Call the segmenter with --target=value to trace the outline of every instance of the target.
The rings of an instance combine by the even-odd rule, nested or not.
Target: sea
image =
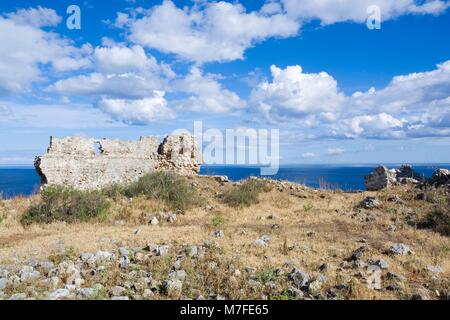
[[[378,165],[290,165],[281,167],[276,175],[270,178],[277,179],[287,180],[316,188],[340,189],[346,191],[364,190],[364,177],[372,171]],[[33,167],[11,166],[6,167],[0,167],[0,197],[7,199],[19,196],[27,196],[39,192],[39,187],[40,179]],[[242,166],[201,166],[200,175],[227,175],[231,181],[238,181],[253,176],[260,176],[260,168],[256,167]],[[417,172],[425,177],[430,177],[436,168],[443,168],[450,169],[450,164],[413,164],[413,169]],[[396,164],[386,165],[390,168],[396,168],[400,166]]]

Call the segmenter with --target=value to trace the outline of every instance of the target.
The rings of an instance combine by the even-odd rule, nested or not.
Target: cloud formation
[[[200,3],[190,8],[179,9],[172,1],[165,0],[161,5],[153,7],[145,13],[143,17],[124,21],[124,17],[120,16],[120,24],[129,26],[130,40],[145,47],[156,49],[162,52],[174,54],[182,59],[198,63],[230,61],[243,58],[245,50],[260,42],[272,37],[287,37],[296,35],[300,27],[299,23],[285,14],[270,10],[266,7],[261,11],[256,11],[247,13],[245,8],[239,3],[219,2],[208,2]]]
[[[245,99],[225,86],[221,75],[206,72],[205,63],[230,61],[243,59],[247,49],[272,37],[286,38],[298,35],[301,25],[318,18],[324,25],[346,21],[362,23],[367,19],[367,7],[372,4],[379,5],[385,20],[408,14],[442,14],[449,6],[448,1],[438,0],[421,1],[353,0],[342,1],[282,0],[267,1],[259,10],[248,11],[240,3],[197,1],[190,7],[179,8],[172,1],[166,0],[148,9],[136,8],[126,13],[118,13],[114,26],[125,29],[123,42],[104,38],[102,45],[94,48],[88,43],[77,48],[74,43],[53,31],[62,20],[54,10],[40,7],[0,14],[0,70],[0,94],[21,93],[37,94],[34,85],[43,83],[47,88],[44,93],[60,95],[54,100],[91,99],[93,105],[116,121],[131,124],[145,124],[168,120],[189,113],[235,115],[243,117],[247,111],[272,124],[287,124],[297,126],[303,137],[356,139],[360,138],[393,139],[450,135],[450,60],[439,65],[434,70],[396,76],[385,88],[368,90],[347,95],[340,90],[338,82],[328,72],[306,73],[299,64],[282,68],[272,65],[270,80],[253,77],[251,94]],[[161,53],[174,54],[178,59],[155,53],[155,49]],[[51,78],[54,83],[46,84]],[[168,59],[173,65],[165,63]]]
[[[173,101],[172,104],[181,111],[191,111],[207,113],[223,113],[241,109],[245,106],[245,101],[240,98],[236,93],[226,89],[220,84],[215,75],[211,74],[204,75],[200,69],[196,67],[192,67],[189,73],[185,77],[174,82],[173,87],[174,90],[187,94],[188,98]]]
[[[404,75],[394,77],[386,87],[378,91],[372,88],[365,92],[356,92],[350,96],[345,95],[339,90],[336,80],[326,72],[305,74],[300,66],[290,66],[284,69],[272,66],[272,81],[263,80],[252,92],[250,102],[252,112],[257,112],[267,121],[280,124],[284,123],[297,124],[306,128],[316,129],[316,135],[320,137],[349,138],[356,138],[360,137],[381,139],[429,136],[447,136],[450,131],[450,60],[438,65],[435,70]]]
[[[110,115],[117,120],[129,124],[135,124],[139,125],[146,124],[156,121],[172,119],[175,117],[174,112],[169,108],[166,100],[164,97],[165,93],[161,91],[154,91],[152,96],[141,99],[128,100],[124,99],[118,99],[102,98],[96,105],[104,112]]]
[[[389,20],[403,15],[412,14],[433,14],[435,15],[443,13],[450,5],[448,1],[438,0],[428,0],[424,1],[410,0],[399,0],[395,1],[389,0],[346,0],[342,1],[330,0],[282,0],[285,10],[290,17],[302,20],[320,20],[323,25],[327,25],[335,23],[348,21],[362,23],[366,21],[370,14],[366,11],[369,7],[374,5],[379,7],[381,11],[381,16],[383,21]]]
[[[0,68],[0,95],[2,94],[30,91],[33,83],[46,80],[42,69],[47,67],[47,71],[61,72],[84,68],[90,66],[90,61],[87,57],[91,48],[87,45],[80,48],[74,47],[70,41],[52,32],[45,31],[40,27],[53,26],[59,23],[60,19],[54,10],[40,7],[36,9],[22,9],[12,13],[0,14]]]
[[[343,103],[344,95],[338,91],[336,80],[325,72],[317,73],[304,73],[301,66],[289,66],[282,70],[276,66],[271,65],[272,82],[266,80],[258,84],[251,94],[250,100],[254,107],[271,122],[280,122],[294,118],[305,118],[310,115],[326,114],[335,110]]]
[[[61,17],[57,14],[55,10],[39,6],[36,8],[22,9],[18,9],[16,12],[6,13],[5,16],[16,24],[19,25],[27,25],[39,28],[44,27],[54,26],[58,25],[61,21]]]

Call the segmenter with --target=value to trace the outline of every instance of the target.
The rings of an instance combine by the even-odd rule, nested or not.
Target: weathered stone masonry
[[[166,137],[161,144],[157,137],[141,137],[139,141],[126,141],[105,139],[99,140],[90,138],[68,137],[60,139],[51,137],[49,147],[45,155],[36,157],[35,164],[36,169],[41,178],[41,185],[61,185],[73,187],[79,189],[94,189],[104,187],[115,183],[124,184],[138,180],[142,176],[153,171],[162,170],[173,171],[182,175],[193,175],[199,171],[201,162],[201,152],[194,137],[187,134]]]

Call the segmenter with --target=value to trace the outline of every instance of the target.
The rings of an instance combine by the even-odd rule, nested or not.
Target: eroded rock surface
[[[437,169],[433,174],[431,179],[430,184],[436,187],[443,186],[445,186],[450,187],[450,170],[446,169]]]
[[[365,177],[365,185],[368,191],[373,191],[380,190],[389,186],[396,182],[395,173],[391,171],[385,166],[380,166],[375,168],[373,172]]]
[[[374,171],[365,177],[365,185],[368,191],[375,191],[383,189],[395,184],[401,184],[410,183],[417,184],[425,179],[424,177],[414,171],[411,165],[405,164],[399,168],[393,169],[388,169],[386,166],[382,165],[374,169]]]
[[[79,189],[95,189],[118,183],[122,184],[136,181],[145,174],[158,170],[170,170],[182,175],[193,175],[199,171],[201,162],[201,153],[195,138],[188,134],[167,136],[161,144],[156,137],[142,137],[137,141],[128,141],[104,139],[100,140],[89,138],[75,137],[57,138],[51,137],[47,154],[37,157],[35,161],[35,167],[41,178],[41,185],[61,185],[73,187]]]

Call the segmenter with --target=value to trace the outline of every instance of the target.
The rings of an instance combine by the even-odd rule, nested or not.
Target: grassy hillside
[[[233,299],[446,299],[450,292],[449,193],[444,189],[421,190],[407,184],[378,192],[347,193],[337,190],[316,190],[288,182],[251,180],[237,184],[204,177],[153,176],[127,187],[116,186],[94,193],[86,193],[63,189],[52,189],[39,196],[0,201],[0,298],[77,299],[163,299],[173,298],[214,299],[220,298]]]

